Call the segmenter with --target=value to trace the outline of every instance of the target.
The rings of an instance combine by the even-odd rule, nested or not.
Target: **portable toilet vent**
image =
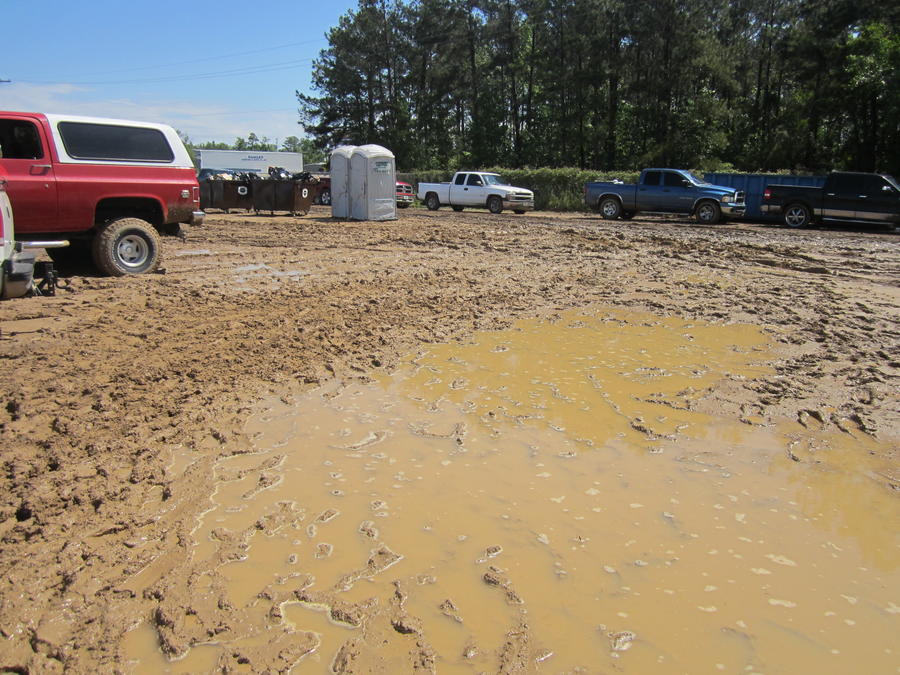
[[[350,217],[356,220],[368,220],[379,221],[396,219],[396,181],[395,158],[391,151],[379,145],[364,145],[354,148],[350,161]]]
[[[350,183],[351,156],[357,146],[339,146],[332,151],[330,160],[331,194],[332,217],[347,218],[351,217]]]

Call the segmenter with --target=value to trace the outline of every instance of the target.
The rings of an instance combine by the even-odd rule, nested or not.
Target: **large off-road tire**
[[[698,222],[705,225],[711,225],[719,223],[721,219],[721,209],[717,202],[706,200],[699,203],[695,211],[695,216]]]
[[[121,218],[106,225],[95,237],[92,243],[92,254],[94,262],[99,271],[110,276],[118,276],[133,275],[153,272],[158,267],[160,260],[160,247],[159,236],[153,226],[140,218]]]
[[[494,214],[498,214],[502,212],[503,208],[502,200],[499,196],[495,195],[490,195],[487,200],[487,207],[490,212]]]
[[[427,194],[425,200],[425,204],[428,210],[435,211],[440,208],[440,202],[438,196],[433,192]]]
[[[783,216],[785,225],[792,228],[800,228],[809,226],[811,222],[812,218],[810,210],[806,205],[799,203],[792,203],[783,209]]]
[[[331,195],[330,188],[325,187],[320,191],[318,199],[320,204],[326,206],[331,206]]]
[[[618,219],[622,214],[622,206],[620,201],[614,197],[606,197],[599,202],[598,209],[601,215],[604,219],[613,220]]]
[[[455,205],[451,207],[454,211],[459,212],[463,211],[464,207],[462,206]]]

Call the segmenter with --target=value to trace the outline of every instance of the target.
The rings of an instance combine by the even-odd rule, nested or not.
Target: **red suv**
[[[160,263],[159,235],[180,235],[182,223],[201,224],[204,214],[200,209],[199,188],[193,163],[173,127],[161,124],[101,118],[0,111],[0,164],[7,174],[7,191],[15,213],[17,233],[33,241],[69,239],[71,246],[47,251],[58,264],[93,262],[101,272],[115,276],[153,272]]]

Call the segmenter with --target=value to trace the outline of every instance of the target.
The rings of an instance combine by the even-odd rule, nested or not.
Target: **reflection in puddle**
[[[294,406],[271,400],[248,425],[258,452],[219,462],[215,505],[196,529],[195,562],[209,560],[231,606],[251,608],[260,618],[240,639],[261,642],[268,632],[300,631],[315,636],[314,647],[293,672],[325,673],[343,644],[363,633],[370,612],[395,604],[404,610],[393,626],[397,638],[379,651],[377,672],[391,672],[391,650],[407,653],[406,637],[428,643],[438,672],[495,672],[518,657],[525,672],[818,672],[895,672],[899,661],[892,647],[898,628],[898,561],[896,500],[867,475],[867,440],[814,434],[802,428],[765,428],[695,411],[698,401],[727,374],[733,382],[765,371],[765,338],[746,326],[712,326],[613,311],[570,313],[553,322],[526,321],[512,331],[478,334],[470,344],[440,346],[374,385],[324,388]],[[193,647],[182,662],[166,663],[149,628],[135,630],[126,649],[145,672],[204,670],[218,645]],[[296,589],[281,596],[272,587]]]

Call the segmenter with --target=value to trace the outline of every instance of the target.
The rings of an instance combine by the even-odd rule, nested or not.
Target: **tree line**
[[[392,149],[402,170],[497,166],[630,170],[653,164],[711,170],[820,172],[835,169],[900,173],[900,3],[879,0],[366,0],[327,33],[329,45],[313,63],[313,95],[298,93],[300,121],[320,149],[328,150],[342,143],[377,143]]]

